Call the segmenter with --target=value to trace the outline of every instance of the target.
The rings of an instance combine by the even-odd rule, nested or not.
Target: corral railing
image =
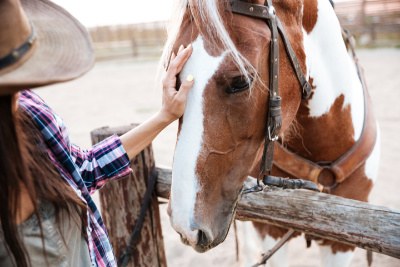
[[[97,60],[133,57],[140,58],[155,59],[159,57],[161,53],[161,49],[166,39],[166,21],[157,21],[157,22],[134,24],[92,27],[88,29],[93,41]],[[370,41],[364,44],[373,44],[379,35],[385,38],[393,38],[393,36],[387,36],[394,34],[396,39],[400,38],[400,1],[396,0],[352,0],[335,3],[335,11],[342,27],[349,29],[355,36],[365,35],[370,36]]]
[[[356,1],[351,1],[339,2],[335,4],[335,11],[342,27],[349,29],[353,34],[370,33],[372,30],[376,32],[400,32],[400,1],[396,0],[360,0]]]
[[[239,220],[254,221],[271,224],[305,233],[314,236],[344,243],[391,256],[400,259],[400,210],[384,207],[331,195],[304,190],[284,190],[267,186],[263,192],[254,193],[243,195],[239,201],[235,218]],[[117,258],[124,251],[128,244],[130,234],[136,224],[142,201],[146,191],[146,186],[151,168],[155,164],[151,145],[131,161],[131,168],[135,171],[127,178],[109,182],[100,190],[101,210]],[[157,168],[158,174],[156,189],[152,197],[149,210],[138,242],[133,251],[132,261],[129,266],[166,266],[157,196],[168,199],[170,194],[171,180],[171,169]],[[121,135],[135,126],[97,129],[91,133],[93,143],[96,143],[115,133]],[[244,187],[249,188],[255,186],[255,179],[249,177],[245,182]]]
[[[109,26],[102,26],[89,28],[89,32],[93,41],[97,60],[133,57],[150,58],[159,58],[164,43],[166,39],[165,21],[160,21],[158,22]]]
[[[400,258],[400,210],[393,209],[331,195],[307,190],[285,190],[266,186],[263,192],[252,193],[243,195],[239,201],[235,218],[244,221],[256,221],[275,225],[280,227],[293,229],[307,234],[348,244],[394,257]],[[159,197],[169,198],[171,181],[171,169],[157,168],[159,173],[156,188]],[[245,188],[250,188],[256,185],[255,178],[249,177],[245,182]]]

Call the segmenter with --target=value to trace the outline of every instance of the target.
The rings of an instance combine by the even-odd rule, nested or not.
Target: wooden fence
[[[400,210],[388,208],[331,195],[304,190],[284,190],[271,187],[266,187],[265,191],[243,195],[239,202],[235,218],[239,220],[263,222],[305,233],[310,235],[344,243],[391,256],[400,259]],[[130,233],[133,229],[139,215],[140,205],[146,190],[146,185],[149,172],[154,163],[151,145],[131,161],[134,172],[130,177],[117,181],[111,181],[104,188],[100,190],[101,208],[105,224],[108,230],[110,239],[117,257],[121,254],[128,244]],[[151,200],[150,209],[143,227],[143,231],[135,248],[130,266],[166,266],[161,227],[157,196],[168,199],[170,194],[171,178],[171,169],[157,168],[158,176],[156,187],[156,193]],[[129,127],[107,128],[102,128],[92,132],[92,141],[95,143],[115,133],[121,135],[134,126]],[[255,185],[255,179],[249,177],[246,181],[244,186],[249,188]]]
[[[163,45],[166,39],[166,21],[159,21],[157,22],[123,25],[103,26],[88,28],[93,41],[97,59],[108,59],[133,57],[156,58],[160,56]],[[351,0],[349,1],[339,2],[335,4],[335,11],[342,26],[348,29],[357,36],[368,34],[373,44],[379,35],[386,37],[381,34],[393,34],[400,40],[400,0]]]
[[[314,236],[344,243],[391,256],[400,259],[400,210],[393,209],[322,193],[305,190],[284,190],[267,186],[263,192],[246,194],[242,196],[237,208],[236,219],[246,221],[256,221],[275,225],[280,227],[297,230]],[[158,168],[157,194],[161,197],[168,198],[171,184],[171,169]],[[245,189],[256,185],[254,178],[250,177],[244,182]]]
[[[347,29],[357,37],[364,36],[369,36],[369,41],[363,43],[363,45],[375,45],[377,40],[381,39],[386,41],[391,39],[398,44],[400,39],[400,1],[396,0],[360,0],[356,1],[352,1],[338,2],[335,6],[335,11],[342,27]]]
[[[125,25],[105,26],[89,28],[89,32],[93,41],[97,60],[108,59],[132,57],[158,58],[162,50],[166,37],[165,21],[136,24]]]
[[[391,32],[400,33],[400,1],[396,0],[360,0],[356,1],[351,1],[339,2],[335,4],[335,11],[342,27],[349,29],[353,33],[358,34],[371,32],[371,29],[376,32]]]

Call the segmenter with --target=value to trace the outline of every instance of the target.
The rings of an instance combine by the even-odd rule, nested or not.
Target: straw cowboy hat
[[[76,19],[65,10],[52,2],[45,0],[0,0],[0,95],[11,94],[20,90],[33,88],[74,79],[82,75],[92,67],[94,62],[94,55],[91,40],[87,31]]]

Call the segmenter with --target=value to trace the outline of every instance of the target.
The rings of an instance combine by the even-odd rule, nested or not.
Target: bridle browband
[[[263,189],[260,183],[261,178],[263,177],[264,184],[277,183],[276,179],[270,175],[272,170],[273,160],[274,146],[279,137],[279,134],[282,124],[281,98],[279,94],[279,34],[281,37],[292,66],[299,82],[302,88],[302,99],[307,99],[311,93],[311,87],[301,69],[299,62],[282,25],[276,14],[275,10],[272,4],[272,0],[266,0],[264,5],[253,4],[236,0],[229,0],[229,10],[233,13],[267,21],[266,22],[271,32],[269,72],[269,94],[266,130],[265,138],[265,142],[261,164],[260,168],[260,172],[257,178],[257,186],[243,191],[243,194],[259,191]],[[317,190],[319,189],[307,181],[303,181],[302,188],[311,187],[312,190]],[[289,185],[291,182],[288,180],[278,182]],[[298,185],[297,183],[292,186],[296,188]]]

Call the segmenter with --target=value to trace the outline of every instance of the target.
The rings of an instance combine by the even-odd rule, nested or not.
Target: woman
[[[186,95],[193,83],[193,78],[190,74],[185,82],[183,81],[179,91],[175,89],[176,77],[192,52],[191,46],[180,48],[176,56],[172,56],[163,84],[163,104],[161,110],[149,120],[119,138],[115,135],[96,145],[90,150],[84,151],[70,143],[68,132],[62,121],[40,97],[31,91],[18,91],[73,79],[82,75],[92,67],[94,60],[90,38],[82,25],[67,12],[58,6],[46,0],[0,0],[0,217],[0,266],[116,266],[115,258],[104,226],[99,213],[90,195],[110,180],[121,178],[130,172],[129,161],[152,141],[160,131],[173,121],[182,116],[185,105]]]

